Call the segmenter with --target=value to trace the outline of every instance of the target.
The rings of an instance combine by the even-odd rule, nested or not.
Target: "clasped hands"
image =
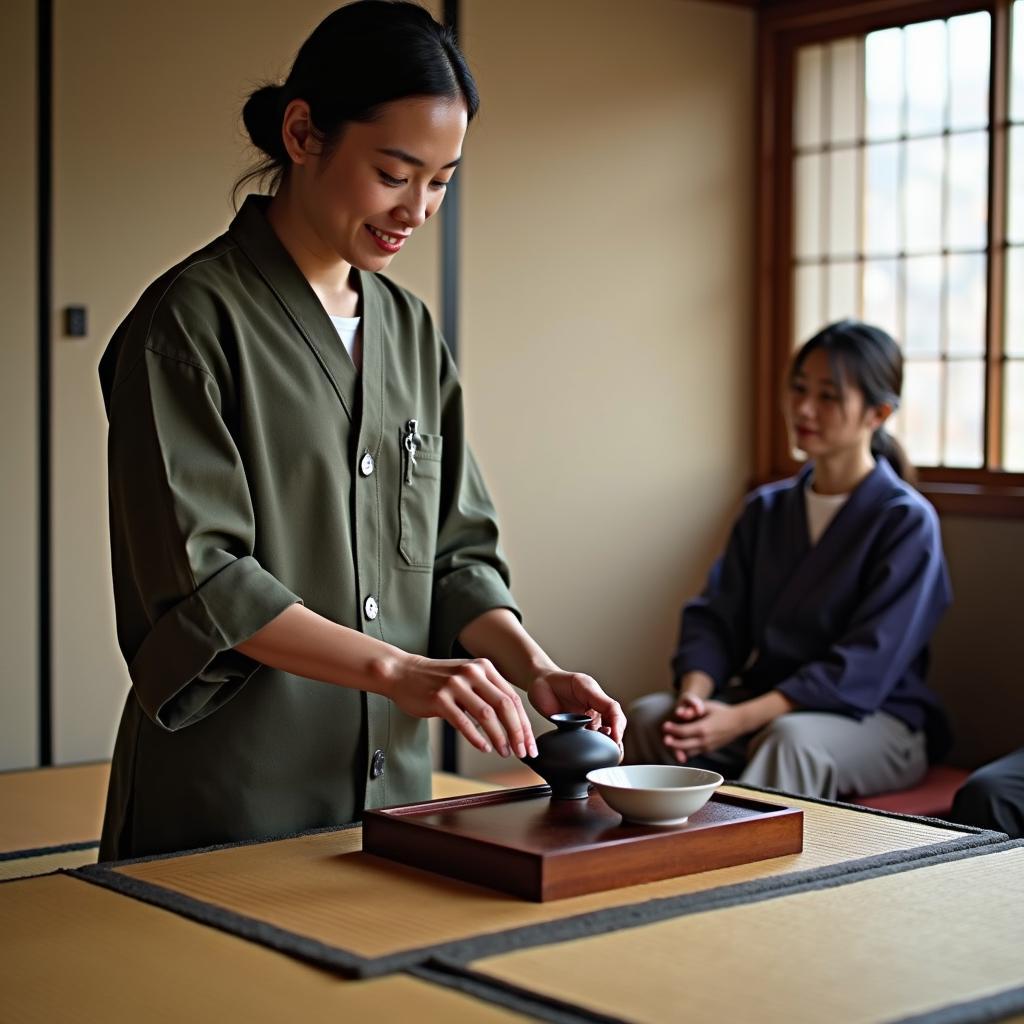
[[[690,758],[717,750],[751,730],[742,705],[730,705],[720,701],[704,698],[696,694],[683,692],[680,696],[673,713],[673,717],[664,722],[662,728],[662,741],[681,765]]]

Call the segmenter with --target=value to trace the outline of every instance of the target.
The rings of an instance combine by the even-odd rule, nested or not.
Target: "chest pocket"
[[[414,444],[409,443],[407,428],[400,437],[402,475],[400,495],[400,528],[399,551],[409,567],[420,569],[432,569],[436,550],[439,514],[443,438],[439,435],[416,433]]]

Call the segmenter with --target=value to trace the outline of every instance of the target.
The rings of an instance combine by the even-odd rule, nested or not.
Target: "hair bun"
[[[281,136],[281,129],[283,113],[281,101],[284,87],[276,85],[267,85],[258,89],[251,94],[244,105],[242,112],[243,121],[253,145],[274,159],[285,160],[286,154]]]

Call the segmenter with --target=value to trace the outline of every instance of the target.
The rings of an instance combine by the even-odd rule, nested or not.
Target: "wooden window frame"
[[[1009,28],[1011,0],[842,0],[828,3],[817,0],[769,0],[760,4],[758,21],[757,172],[756,318],[755,323],[754,470],[757,483],[792,475],[797,466],[791,456],[780,406],[781,383],[792,351],[793,302],[791,272],[793,223],[792,172],[795,52],[799,47],[916,22],[984,10],[992,16],[992,84],[990,99],[988,298],[986,318],[986,355],[985,462],[989,467],[1001,444],[1002,394],[997,384],[1002,360],[1007,156]],[[919,487],[942,514],[1024,518],[1024,473],[988,469],[926,468],[919,471]]]

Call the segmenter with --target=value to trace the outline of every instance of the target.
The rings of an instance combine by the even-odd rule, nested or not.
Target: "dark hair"
[[[895,408],[899,407],[903,376],[903,358],[899,346],[890,335],[878,327],[853,319],[845,319],[827,326],[805,343],[794,356],[789,375],[790,383],[799,374],[806,359],[814,351],[821,350],[826,353],[837,388],[842,397],[847,381],[857,387],[863,394],[866,408],[887,404]],[[915,483],[916,473],[901,445],[885,428],[884,424],[874,431],[871,441],[871,454],[884,456],[901,478],[909,483]]]
[[[294,98],[309,103],[314,133],[328,153],[349,122],[372,122],[383,104],[415,96],[463,99],[471,121],[480,107],[476,84],[450,28],[440,25],[423,6],[403,0],[359,0],[335,10],[318,25],[300,49],[286,81],[282,85],[268,84],[251,93],[242,110],[244,125],[254,146],[267,156],[242,176],[232,189],[236,205],[239,192],[248,183],[269,178],[270,191],[276,191],[290,163],[280,134],[285,109]]]

